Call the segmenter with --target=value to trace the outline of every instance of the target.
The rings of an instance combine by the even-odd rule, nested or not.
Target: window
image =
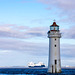
[[[55,60],[55,64],[57,64],[57,60]]]
[[[50,26],[50,30],[54,30],[59,31],[59,26]]]
[[[55,46],[56,48],[56,45]]]

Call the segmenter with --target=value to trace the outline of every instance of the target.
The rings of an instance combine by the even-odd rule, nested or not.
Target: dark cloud
[[[46,27],[35,27],[31,28],[25,33],[29,34],[33,36],[42,37],[46,37],[47,35],[48,28]]]
[[[47,33],[49,29],[49,27],[32,27],[32,28],[25,26],[0,26],[0,37],[2,37],[6,38],[7,37],[12,38],[25,39],[38,37],[45,38],[47,37]],[[70,28],[65,29],[61,29],[62,36],[63,38],[67,38],[74,39],[75,37],[75,28],[74,30],[75,26],[71,26]]]
[[[22,39],[29,38],[37,37],[46,36],[47,32],[46,33],[47,30],[46,29],[48,28],[44,27],[36,27],[30,28],[26,26],[7,26],[9,27],[5,26],[0,26],[0,37],[5,37],[14,38],[18,38]]]
[[[4,26],[0,26],[0,50],[11,50],[24,51],[30,53],[28,54],[36,55],[40,56],[38,55],[43,55],[47,56],[48,54],[48,50],[49,46],[48,48],[48,43],[41,43],[43,42],[38,43],[30,42],[23,41],[20,39],[24,39],[38,37],[45,38],[43,37],[47,38],[47,34],[48,28],[46,27],[33,27],[31,28],[27,27],[27,29],[24,25],[25,29],[26,30],[22,31],[21,32],[22,28],[22,26],[20,30],[20,27],[14,26],[16,27],[12,26],[14,27],[7,26],[9,27]],[[69,44],[67,45],[61,45],[61,55],[63,56],[70,57],[74,57],[74,53],[75,45],[71,45]],[[73,26],[67,29],[62,29],[61,31],[64,38],[69,38],[74,39],[75,37],[75,31],[74,33],[75,29],[74,30],[75,26],[73,28]],[[15,39],[13,38],[18,38],[21,40]],[[6,38],[7,37],[9,38]],[[3,38],[5,39],[2,39]]]
[[[42,43],[35,43],[23,41],[20,39],[25,39],[39,37],[47,37],[47,29],[48,31],[47,27],[32,27],[32,28],[25,26],[11,25],[2,25],[4,26],[0,25],[0,50],[11,50],[24,51],[28,53],[34,55],[32,54],[37,55],[35,54],[39,55],[43,55],[44,53],[44,56],[47,55],[47,52],[46,52],[48,49],[47,45],[48,47],[47,43],[46,45]],[[2,39],[3,38],[5,39]]]

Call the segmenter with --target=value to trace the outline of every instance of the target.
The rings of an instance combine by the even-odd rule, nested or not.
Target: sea
[[[44,68],[40,68],[36,67],[38,68],[0,68],[0,75],[75,75],[75,68],[62,68],[62,72],[60,73],[56,73],[54,74],[50,73],[52,74],[48,73],[47,72],[47,68],[46,67]]]

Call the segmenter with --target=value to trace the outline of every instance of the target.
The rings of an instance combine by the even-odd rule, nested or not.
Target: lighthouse
[[[54,23],[50,26],[50,30],[48,31],[49,45],[49,55],[48,68],[48,73],[60,73],[61,71],[61,65],[60,52],[60,42],[61,34],[59,30],[59,26],[55,23],[57,22],[52,22]]]

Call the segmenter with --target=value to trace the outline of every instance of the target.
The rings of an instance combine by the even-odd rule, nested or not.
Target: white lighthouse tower
[[[48,31],[49,45],[49,56],[48,69],[48,73],[60,73],[61,71],[61,67],[60,54],[60,42],[61,34],[59,30],[59,26],[55,23],[57,22],[53,22],[53,23],[50,27],[50,31]]]

